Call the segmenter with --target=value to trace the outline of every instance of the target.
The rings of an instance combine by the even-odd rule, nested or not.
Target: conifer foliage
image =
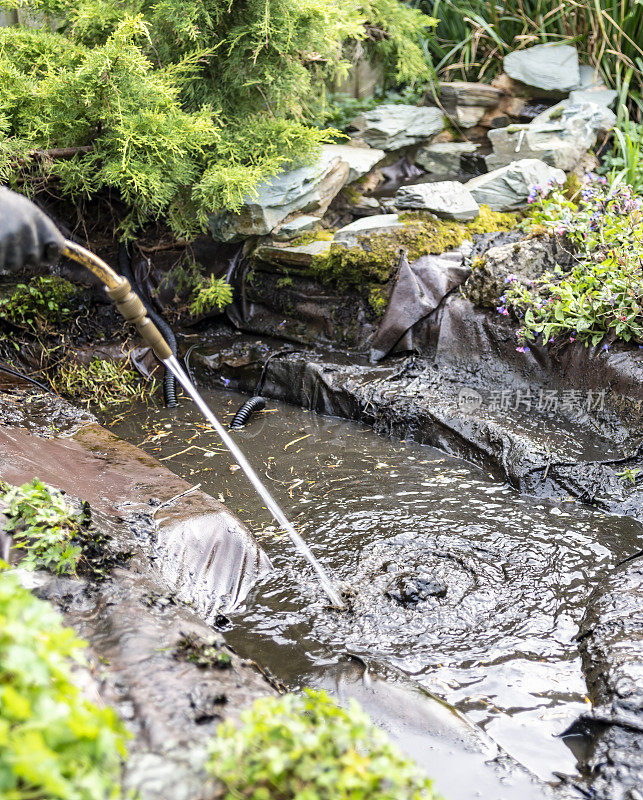
[[[0,8],[24,7],[42,21],[41,28],[0,28],[0,180],[33,192],[43,188],[65,197],[89,197],[107,190],[116,191],[129,209],[124,231],[164,215],[177,233],[188,234],[205,225],[209,213],[222,208],[235,210],[254,186],[288,164],[308,161],[334,133],[321,127],[326,86],[347,73],[351,58],[362,51],[381,63],[390,80],[407,83],[426,82],[432,76],[420,42],[435,21],[396,0],[82,0],[0,0]]]

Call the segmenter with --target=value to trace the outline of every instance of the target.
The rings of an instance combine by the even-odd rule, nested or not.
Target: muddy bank
[[[473,363],[437,362],[417,357],[391,360],[382,365],[351,363],[333,353],[319,354],[299,353],[272,359],[266,368],[263,394],[316,411],[365,422],[382,434],[435,446],[450,454],[461,456],[505,479],[521,491],[539,496],[560,498],[571,496],[602,509],[643,519],[643,487],[637,473],[643,466],[643,426],[620,395],[610,390],[558,388],[534,383],[518,373],[505,373],[503,383],[479,358]],[[239,337],[226,340],[230,348],[214,353],[206,348],[199,358],[205,381],[253,392],[270,349]]]
[[[121,714],[134,736],[124,782],[144,800],[205,800],[212,796],[212,786],[204,770],[208,742],[221,718],[234,717],[257,696],[275,691],[260,672],[235,655],[212,626],[242,601],[253,583],[270,569],[270,562],[240,521],[219,503],[201,491],[186,492],[192,487],[149,456],[100,427],[88,415],[75,413],[67,404],[51,397],[38,398],[22,385],[5,381],[0,388],[0,478],[16,485],[36,477],[91,504],[92,532],[101,538],[101,552],[96,556],[109,573],[102,580],[55,577],[42,572],[25,574],[25,582],[62,611],[66,622],[88,641],[93,680],[98,694]],[[19,424],[28,418],[31,431]]]
[[[578,721],[575,729],[592,731],[593,745],[585,766],[597,798],[637,800],[640,796],[643,783],[643,562],[639,555],[616,567],[598,586],[590,599],[580,630],[579,640],[590,695],[595,707]]]

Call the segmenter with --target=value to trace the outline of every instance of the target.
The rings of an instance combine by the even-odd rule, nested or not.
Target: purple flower
[[[511,283],[516,281],[517,277],[513,274],[510,274],[505,277],[505,283]]]
[[[605,351],[608,351],[610,346],[609,344],[604,344],[602,349]]]
[[[517,352],[525,353],[530,352],[530,348],[527,346],[520,346],[516,347],[516,349]]]
[[[506,316],[510,313],[509,312],[505,306],[501,305],[497,307],[497,311],[502,315]]]

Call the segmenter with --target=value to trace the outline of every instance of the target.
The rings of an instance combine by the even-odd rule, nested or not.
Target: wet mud
[[[264,395],[307,408],[368,423],[377,433],[435,446],[485,468],[523,492],[545,497],[571,496],[605,510],[643,519],[643,425],[637,409],[641,402],[608,389],[559,387],[534,383],[517,373],[500,375],[477,363],[439,363],[413,356],[391,360],[381,365],[349,363],[333,354],[295,353],[271,360],[265,370]],[[237,358],[213,363],[207,353],[199,358],[207,381],[253,392],[264,361],[258,356],[243,358],[240,351],[253,345],[236,344]]]
[[[490,465],[469,463],[428,445],[383,439],[366,427],[272,403],[238,434],[240,444],[319,558],[344,586],[352,606],[350,615],[330,612],[318,587],[269,518],[212,432],[202,427],[196,413],[184,402],[177,411],[142,409],[117,424],[116,431],[163,460],[173,470],[217,495],[258,534],[276,570],[259,581],[242,607],[227,615],[231,623],[224,636],[239,652],[262,663],[290,687],[312,684],[364,700],[369,713],[435,776],[438,789],[455,800],[471,796],[472,787],[491,780],[489,797],[541,797],[550,791],[581,796],[573,785],[587,786],[606,772],[589,767],[595,731],[572,725],[591,710],[584,674],[593,658],[579,648],[578,636],[590,598],[620,561],[638,554],[643,544],[643,529],[638,521],[578,504],[565,492],[554,498],[528,498],[504,483]],[[244,398],[226,392],[205,392],[215,412],[230,419]],[[307,384],[310,407],[323,410],[325,384]],[[466,717],[437,713],[436,695]],[[355,398],[338,392],[346,417]],[[470,780],[461,779],[467,752],[479,754],[469,760]],[[607,442],[581,443],[586,452]],[[510,765],[508,777],[501,778],[503,763]],[[329,374],[342,374],[342,367],[334,364]],[[271,393],[278,385],[270,369]],[[611,440],[612,453],[618,454],[618,441]],[[567,436],[569,450],[580,446]],[[293,378],[288,391],[300,390]],[[635,645],[632,658],[641,658]]]
[[[89,415],[76,415],[68,404],[54,397],[36,398],[31,390],[7,381],[0,388],[0,479],[19,485],[35,477],[91,504],[91,536],[100,543],[100,552],[83,554],[100,561],[100,570],[83,570],[93,577],[56,577],[43,572],[23,573],[24,583],[61,610],[65,619],[89,644],[90,671],[81,679],[99,700],[113,704],[133,734],[124,777],[124,786],[143,800],[210,800],[219,794],[206,773],[207,744],[221,718],[236,717],[254,698],[275,691],[260,671],[234,654],[213,627],[243,601],[253,581],[270,570],[270,562],[240,521],[218,502],[179,478],[157,461],[99,426]],[[182,645],[187,640],[219,655],[215,663],[186,657]],[[15,563],[17,554],[9,551],[10,537],[3,533],[0,550]],[[29,418],[29,429],[22,426],[22,414]]]

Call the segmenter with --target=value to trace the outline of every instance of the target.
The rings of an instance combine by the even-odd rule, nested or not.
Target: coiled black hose
[[[265,382],[269,363],[276,358],[287,355],[304,352],[303,350],[285,349],[272,354],[265,360],[259,380],[255,390],[255,394],[239,408],[230,424],[230,428],[234,430],[239,430],[245,426],[255,411],[263,410],[265,407],[265,399],[261,396]]]
[[[244,427],[254,412],[259,411],[264,409],[266,405],[265,399],[260,396],[253,396],[242,405],[236,413],[230,425],[231,430],[238,430]]]
[[[140,297],[150,318],[161,332],[176,358],[178,354],[178,345],[176,337],[171,327],[151,306],[151,304],[134,277],[129,251],[126,244],[120,243],[118,257],[120,274],[127,279],[134,290]],[[176,380],[174,375],[164,366],[164,374],[163,389],[165,406],[171,408],[178,406],[176,391]]]

